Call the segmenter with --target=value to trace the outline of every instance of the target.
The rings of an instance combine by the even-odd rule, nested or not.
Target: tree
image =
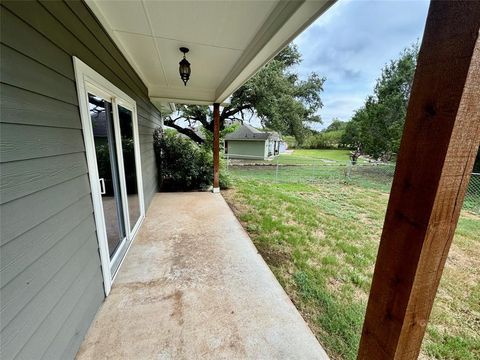
[[[341,140],[341,143],[346,145],[354,149],[360,149],[362,144],[360,132],[360,122],[357,118],[362,115],[357,114],[362,110],[357,110],[352,120],[347,123],[344,133]]]
[[[334,118],[331,123],[328,127],[319,132],[312,130],[310,134],[303,145],[303,147],[307,148],[316,149],[327,149],[338,148],[343,146],[343,140],[345,129],[348,123],[342,121],[337,118]]]
[[[256,115],[260,120],[263,126],[286,135],[293,135],[299,144],[303,141],[308,131],[307,126],[309,122],[321,123],[321,118],[316,113],[323,105],[319,94],[323,91],[324,78],[320,78],[316,73],[311,73],[306,80],[300,80],[297,74],[291,68],[301,62],[301,56],[296,46],[292,44],[284,49],[272,60],[233,94],[229,105],[224,107],[220,115],[220,129],[224,130],[226,119],[245,121]],[[204,144],[203,140],[191,128],[199,123],[208,131],[213,132],[212,110],[207,106],[189,105],[177,105],[178,112],[176,117],[166,116],[164,122],[166,126],[173,127],[179,132],[188,136],[199,144]],[[179,125],[186,120],[187,126]]]
[[[325,130],[325,132],[327,132],[343,130],[346,128],[347,122],[341,121],[341,120],[337,118],[333,118],[331,123]]]
[[[374,94],[366,99],[364,106],[356,111],[352,119],[347,125],[343,141],[354,148],[360,148],[362,152],[376,158],[383,158],[388,160],[393,154],[397,153],[399,148],[405,120],[406,112],[416,66],[416,62],[418,54],[418,44],[414,44],[403,51],[398,59],[393,60],[382,69],[381,76],[377,80],[374,90]]]

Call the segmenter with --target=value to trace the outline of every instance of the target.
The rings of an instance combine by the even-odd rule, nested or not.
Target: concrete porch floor
[[[221,195],[208,193],[162,193],[155,196],[146,217],[145,221],[116,278],[110,294],[99,311],[77,355],[78,359],[328,359],[326,354],[261,257]]]

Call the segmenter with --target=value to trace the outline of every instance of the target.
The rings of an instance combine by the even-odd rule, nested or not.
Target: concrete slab
[[[328,359],[326,354],[261,257],[221,195],[209,193],[162,193],[156,195],[147,214],[146,219],[119,272],[108,297],[96,317],[77,355],[77,359],[302,359]]]

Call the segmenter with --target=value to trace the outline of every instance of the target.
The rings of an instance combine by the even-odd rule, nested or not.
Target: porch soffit
[[[331,6],[336,0],[283,1],[279,0],[237,1],[154,1],[142,0],[130,1],[86,0],[87,3],[127,59],[147,86],[151,100],[159,108],[169,103],[204,104],[220,103],[224,101],[262,66],[275,55],[296,36]],[[192,74],[186,87],[178,75],[178,63],[183,55],[178,49],[182,46],[188,47],[190,51],[186,56],[191,64]]]

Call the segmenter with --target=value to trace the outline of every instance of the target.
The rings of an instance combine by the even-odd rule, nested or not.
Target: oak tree
[[[295,66],[302,61],[301,56],[296,45],[292,44],[284,49],[232,95],[229,104],[223,108],[220,114],[220,129],[223,130],[228,120],[233,121],[238,120],[242,122],[251,120],[254,115],[259,119],[263,127],[280,132],[284,135],[293,135],[300,144],[307,133],[308,123],[314,122],[319,123],[321,119],[317,112],[323,105],[320,97],[325,79],[312,72],[306,79],[302,80],[295,71]],[[209,132],[213,131],[212,109],[207,106],[177,104],[177,113],[165,116],[164,124],[175,129],[200,144],[204,143],[205,139],[192,129],[201,124],[204,129]]]

